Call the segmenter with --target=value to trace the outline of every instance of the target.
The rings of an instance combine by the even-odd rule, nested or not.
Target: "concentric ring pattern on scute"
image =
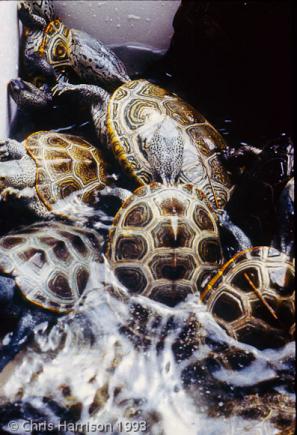
[[[50,211],[53,209],[55,204],[60,200],[64,199],[74,192],[78,192],[82,201],[89,204],[92,203],[97,193],[106,186],[106,178],[104,162],[98,150],[80,137],[71,135],[61,134],[54,132],[38,132],[31,135],[26,139],[25,144],[26,150],[36,163],[36,190],[40,199]]]
[[[218,158],[218,152],[226,147],[224,140],[217,130],[196,110],[177,96],[145,80],[136,80],[124,84],[115,91],[110,100],[108,110],[108,131],[113,148],[115,154],[123,166],[131,175],[135,177],[139,184],[147,184],[155,180],[153,172],[147,159],[139,136],[141,128],[157,115],[166,115],[176,122],[176,126],[182,130],[184,138],[184,152],[182,170],[178,181],[185,183],[193,183],[204,192],[215,207],[223,207],[229,199],[232,186],[229,177]]]
[[[218,322],[230,335],[236,339],[261,348],[266,347],[278,347],[293,339],[295,308],[294,265],[286,255],[271,247],[255,247],[239,253],[229,260],[212,280],[202,294],[202,298],[210,311]]]
[[[87,289],[92,263],[101,261],[102,238],[94,230],[82,229],[56,222],[50,222],[45,226],[41,224],[36,224],[4,237],[0,238],[0,273],[4,273],[15,277],[16,283],[25,298],[31,302],[45,309],[61,313],[71,311]]]
[[[158,183],[153,183],[135,190],[133,195],[126,200],[114,219],[110,232],[107,253],[107,258],[119,282],[132,294],[141,294],[169,305],[174,305],[184,299],[187,294],[199,292],[218,269],[222,257],[217,226],[210,204],[203,193],[192,185],[179,185],[175,187],[167,187]]]

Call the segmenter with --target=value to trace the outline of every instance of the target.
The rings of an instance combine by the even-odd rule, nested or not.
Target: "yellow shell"
[[[124,84],[114,92],[109,102],[108,109],[107,125],[109,137],[115,155],[125,170],[133,176],[140,185],[148,184],[156,180],[146,155],[140,136],[141,129],[154,117],[163,116],[169,116],[183,133],[184,141],[184,152],[182,169],[178,181],[182,183],[192,183],[205,192],[208,198],[216,208],[224,207],[229,198],[232,186],[228,175],[222,166],[218,158],[218,152],[226,147],[224,140],[217,130],[196,110],[177,96],[145,80],[135,80]]]
[[[30,135],[25,141],[24,145],[29,155],[36,162],[36,190],[40,199],[49,210],[53,210],[55,204],[60,200],[64,199],[74,192],[79,192],[80,197],[83,202],[89,204],[93,202],[94,197],[98,191],[104,188],[106,184],[106,178],[104,162],[98,150],[86,141],[80,137],[66,134],[57,133],[53,131],[42,131]]]

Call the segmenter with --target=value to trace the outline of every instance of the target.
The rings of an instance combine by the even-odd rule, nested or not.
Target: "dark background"
[[[179,86],[193,105],[197,107],[207,116],[214,119],[221,116],[232,119],[233,127],[239,138],[261,146],[266,139],[285,133],[292,135],[292,110],[293,78],[295,74],[293,46],[295,34],[293,36],[293,20],[295,9],[290,1],[183,1],[174,19],[174,35],[167,57],[168,66]]]

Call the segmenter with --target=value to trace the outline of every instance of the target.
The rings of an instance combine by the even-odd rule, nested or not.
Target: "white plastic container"
[[[126,0],[122,1],[116,0],[101,1],[97,0],[77,0],[73,1],[55,1],[55,8],[58,15],[67,25],[86,31],[96,38],[109,45],[126,45],[137,44],[144,45],[156,50],[164,50],[168,48],[173,31],[172,24],[173,18],[180,4],[180,0],[161,1],[157,0]],[[17,1],[0,0],[0,138],[8,135],[10,121],[15,109],[12,101],[7,98],[7,84],[9,80],[18,76],[18,58],[20,26],[17,19]]]

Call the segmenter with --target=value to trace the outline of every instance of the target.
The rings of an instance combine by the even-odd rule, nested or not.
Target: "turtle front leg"
[[[52,92],[54,96],[61,96],[66,94],[74,98],[77,104],[82,105],[89,109],[93,120],[94,126],[101,142],[106,146],[107,140],[107,128],[106,124],[107,108],[110,97],[109,93],[98,86],[83,84],[76,85],[61,81],[53,87]]]
[[[20,159],[26,155],[26,152],[22,144],[15,140],[11,139],[0,139],[0,161],[11,159]]]
[[[14,188],[18,190],[26,188],[31,188],[35,186],[36,172],[36,167],[34,162],[29,156],[25,155],[25,156],[18,160],[11,160],[3,162],[0,162],[0,180],[2,185],[8,188]],[[1,195],[4,193],[2,191]]]

